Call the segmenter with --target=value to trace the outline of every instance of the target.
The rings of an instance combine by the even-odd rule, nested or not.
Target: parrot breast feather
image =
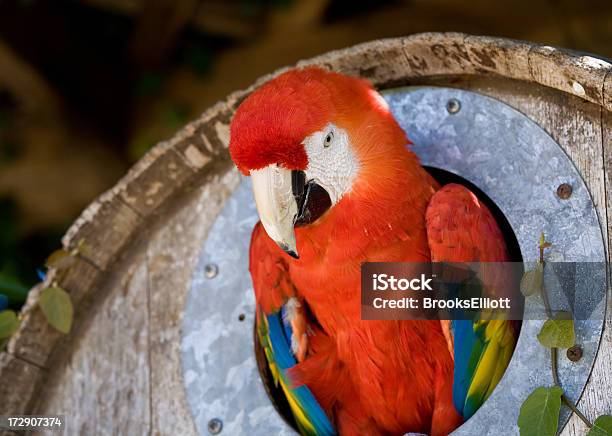
[[[250,269],[253,281],[257,307],[256,330],[259,343],[263,349],[267,363],[276,385],[280,387],[288,403],[300,432],[305,435],[327,436],[336,434],[333,425],[307,386],[293,386],[287,372],[298,363],[292,349],[292,327],[284,315],[288,300],[294,296],[294,289],[291,283],[285,256],[268,236],[260,222],[255,227],[251,238],[250,257]]]
[[[251,238],[249,261],[250,263],[249,267],[253,283],[256,302],[258,307],[262,309],[266,314],[279,311],[281,307],[294,293],[294,288],[289,276],[287,263],[275,242],[271,240],[265,231],[261,222],[258,222],[253,231]]]

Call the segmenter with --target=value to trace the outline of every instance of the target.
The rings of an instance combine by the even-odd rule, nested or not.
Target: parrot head
[[[391,114],[383,98],[364,80],[311,67],[287,71],[263,85],[242,102],[235,114],[231,124],[229,149],[232,159],[243,174],[251,176],[255,200],[261,222],[269,236],[289,255],[298,258],[294,227],[314,225],[342,201],[358,191],[373,186],[375,180],[388,177],[385,165],[406,151],[407,137]]]

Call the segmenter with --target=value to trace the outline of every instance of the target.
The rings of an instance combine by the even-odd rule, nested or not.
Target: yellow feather
[[[486,345],[480,358],[469,389],[467,395],[468,399],[477,396],[481,402],[486,400],[490,395],[500,380],[511,357],[512,353],[512,334],[509,323],[503,320],[492,320],[486,322],[486,326],[482,323],[478,323],[475,327],[476,329],[485,327],[484,338]]]

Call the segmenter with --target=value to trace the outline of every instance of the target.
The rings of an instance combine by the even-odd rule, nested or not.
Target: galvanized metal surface
[[[425,165],[445,169],[461,176],[478,186],[498,205],[510,223],[517,237],[525,261],[536,260],[539,234],[543,231],[554,246],[547,250],[547,259],[559,262],[605,262],[604,245],[598,220],[588,191],[578,172],[560,147],[541,129],[522,114],[499,101],[470,92],[453,89],[422,87],[390,90],[384,94],[394,114],[414,144],[413,148]],[[253,353],[252,330],[254,303],[248,268],[248,248],[251,230],[258,218],[247,179],[228,200],[205,242],[185,310],[182,345],[183,373],[189,404],[200,435],[209,434],[208,426],[211,418],[223,421],[223,434],[294,434],[271,405],[260,381]],[[521,403],[534,387],[551,385],[549,354],[535,339],[543,321],[525,321],[513,359],[502,380],[489,399],[472,418],[455,431],[455,435],[518,434],[516,420]],[[589,319],[576,321],[577,342],[582,346],[583,356],[578,362],[571,362],[561,353],[559,371],[565,393],[576,401],[585,386],[599,343],[605,309],[605,274],[593,276],[579,297],[589,302]],[[557,189],[563,183],[571,184],[572,192],[568,199],[558,198]],[[541,303],[531,297],[525,310],[531,310]],[[210,274],[212,263],[218,267],[217,275]],[[562,418],[564,423],[568,415],[566,411]]]
[[[182,333],[182,353],[183,373],[189,405],[199,433],[203,435],[209,435],[209,421],[216,418],[223,422],[222,434],[235,435],[286,435],[295,434],[278,414],[268,398],[261,381],[253,351],[254,295],[248,268],[248,248],[253,227],[258,220],[249,181],[245,180],[228,200],[208,236],[195,274],[185,310]],[[210,275],[211,265],[215,265],[216,275]]]
[[[414,143],[414,148],[424,165],[445,169],[463,177],[482,189],[503,212],[515,232],[524,260],[533,261],[538,258],[538,240],[542,231],[553,245],[547,252],[547,259],[556,262],[597,262],[603,266],[605,261],[604,244],[596,213],[587,189],[580,175],[568,157],[550,136],[525,116],[499,101],[470,92],[452,89],[415,88],[388,92],[386,96],[393,113]],[[536,338],[543,321],[524,321],[513,358],[502,380],[489,399],[454,435],[518,434],[516,423],[521,403],[535,387],[552,385],[549,352],[540,345]],[[562,356],[559,360],[559,373],[566,395],[576,401],[584,388],[594,360],[601,335],[605,310],[605,275],[599,267],[600,274],[584,281],[585,287],[577,292],[579,299],[592,308],[589,319],[576,321],[577,342],[583,346],[583,358],[578,362],[572,362]],[[567,199],[558,198],[557,189],[563,182],[572,186],[572,195]],[[531,297],[526,303],[526,311],[537,311],[543,302]],[[444,110],[451,99],[459,100],[461,108],[455,114]],[[565,410],[562,417],[563,424],[569,415]]]

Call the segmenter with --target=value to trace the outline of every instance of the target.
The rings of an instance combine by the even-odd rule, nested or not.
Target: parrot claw
[[[306,334],[307,333],[303,333],[301,338],[300,338],[298,346],[296,352],[295,351],[296,358],[299,362],[303,362],[306,356],[306,354],[308,346],[308,338]]]

